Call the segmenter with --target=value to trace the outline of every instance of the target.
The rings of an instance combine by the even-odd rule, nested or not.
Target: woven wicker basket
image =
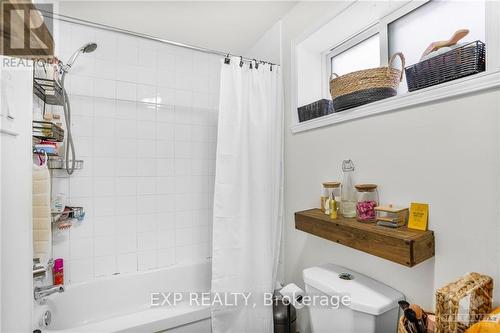
[[[413,65],[405,68],[405,73],[409,92],[413,91],[464,77],[485,71],[486,67],[486,45],[479,40],[474,42],[466,44]]]
[[[466,329],[475,323],[483,319],[486,314],[491,313],[493,288],[493,280],[491,277],[477,273],[469,273],[464,277],[441,288],[436,291],[436,333],[458,333],[465,332]],[[465,314],[467,321],[459,315],[459,306],[461,301],[466,300],[465,304],[469,307],[469,313]]]
[[[356,71],[345,75],[339,76],[333,72],[330,82],[330,91],[336,112],[340,110],[365,104],[396,95],[398,86],[402,79],[403,75],[403,71],[405,64],[405,59],[402,53],[396,53],[390,58],[388,67],[382,67]],[[401,59],[402,70],[399,70],[392,67],[394,61],[397,56]]]

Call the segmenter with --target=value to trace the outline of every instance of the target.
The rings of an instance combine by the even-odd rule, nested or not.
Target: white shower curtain
[[[257,68],[250,69],[247,62],[240,68],[240,58],[232,58],[230,64],[222,64],[217,147],[213,231],[212,278],[212,294],[222,296],[234,293],[251,293],[248,303],[240,295],[237,305],[212,306],[212,333],[236,333],[253,332],[264,333],[273,331],[272,306],[264,306],[263,299],[265,293],[272,293],[275,285],[278,265],[282,223],[283,147],[283,100],[281,70],[278,66],[261,65]]]

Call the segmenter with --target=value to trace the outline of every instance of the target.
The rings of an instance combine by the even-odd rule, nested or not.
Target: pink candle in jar
[[[363,201],[357,203],[357,219],[365,221],[370,220],[374,220],[376,216],[375,212],[375,208],[378,204],[374,201]]]
[[[378,198],[377,185],[373,184],[359,184],[355,186],[357,193],[356,216],[358,221],[365,222],[370,222],[376,220],[376,213],[375,209],[378,205]]]

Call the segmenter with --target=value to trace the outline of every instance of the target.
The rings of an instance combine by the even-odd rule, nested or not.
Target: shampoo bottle
[[[53,269],[53,284],[56,285],[63,285],[64,283],[64,276],[63,263],[63,259],[61,258],[57,258],[59,259],[55,259]]]

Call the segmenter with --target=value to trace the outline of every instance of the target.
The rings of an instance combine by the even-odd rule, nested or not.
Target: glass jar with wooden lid
[[[323,185],[323,190],[321,198],[321,210],[325,213],[329,211],[329,207],[328,202],[329,198],[332,197],[338,202],[340,201],[340,182],[336,182],[332,181],[333,182],[325,182],[321,185]]]
[[[378,192],[376,184],[356,184],[355,187],[357,196],[356,211],[356,219],[361,222],[376,222],[376,214],[375,207],[377,207],[379,203],[379,199]]]

